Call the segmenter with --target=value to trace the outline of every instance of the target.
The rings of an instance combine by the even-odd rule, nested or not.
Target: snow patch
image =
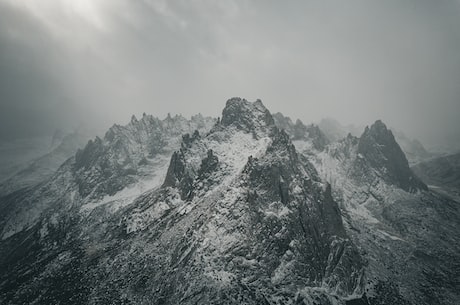
[[[370,224],[375,224],[380,222],[379,220],[375,218],[369,210],[362,204],[359,204],[355,205],[348,205],[348,209],[347,209],[352,217],[358,220],[362,220]]]
[[[164,213],[166,211],[170,209],[170,206],[164,202],[158,202],[152,208],[145,211],[141,213],[135,213],[131,215],[127,222],[126,231],[128,234],[134,232],[144,230],[148,225],[150,223],[161,217]]]
[[[293,140],[292,142],[298,152],[303,153],[310,152],[313,150],[314,150],[313,144],[311,141],[301,140]]]
[[[232,273],[227,271],[221,270],[216,270],[218,271],[212,270],[214,271],[206,272],[205,275],[209,277],[219,284],[220,285],[225,286],[229,285],[236,276]]]
[[[269,205],[267,209],[262,211],[265,215],[267,217],[271,217],[282,218],[287,216],[292,212],[288,207],[284,205],[280,202],[274,202]]]
[[[382,235],[384,235],[386,237],[390,238],[392,240],[405,241],[405,240],[401,238],[391,234],[382,230],[378,229],[377,231]]]
[[[110,204],[110,208],[111,212],[114,212],[121,208],[130,204],[139,196],[145,192],[159,187],[163,182],[165,178],[169,164],[170,156],[168,155],[157,156],[154,165],[144,170],[143,177],[145,177],[135,184],[127,187],[113,195],[107,195],[101,200],[87,203],[81,207],[80,212],[85,213],[89,213],[96,208],[103,205]]]

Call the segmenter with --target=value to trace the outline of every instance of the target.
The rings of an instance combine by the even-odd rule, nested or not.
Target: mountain
[[[380,178],[391,184],[395,185],[406,191],[412,192],[422,189],[427,191],[427,186],[415,176],[409,168],[407,159],[401,148],[397,143],[391,131],[386,128],[385,124],[378,120],[371,127],[367,127],[359,140],[357,147],[358,158],[356,159],[354,168],[356,169],[355,175],[365,178],[365,179],[374,178],[373,175],[369,175],[369,167],[375,170],[375,174]]]
[[[309,152],[312,148],[315,152],[324,150],[324,149],[330,142],[330,141],[320,128],[316,125],[312,124],[306,125],[298,119],[296,120],[295,125],[291,119],[278,112],[279,113],[274,114],[273,116],[275,124],[279,129],[284,130],[288,134],[298,150],[302,152]]]
[[[425,161],[433,157],[434,155],[426,150],[422,143],[416,139],[411,139],[402,132],[398,130],[395,134],[397,141],[401,147],[410,163],[412,165]]]
[[[358,136],[363,132],[364,126],[347,125],[347,126],[343,125],[335,119],[331,118],[323,118],[318,124],[319,127],[331,141],[335,142],[344,138],[349,134],[354,136]]]
[[[262,302],[272,302],[315,299],[324,304],[334,304],[361,294],[363,277],[363,261],[356,248],[347,237],[337,204],[332,200],[330,187],[322,182],[312,167],[301,162],[287,134],[277,129],[270,113],[259,100],[253,103],[235,97],[228,101],[220,121],[207,133],[194,132],[192,136],[184,136],[177,151],[172,156],[161,188],[153,187],[116,212],[102,204],[87,212],[84,202],[114,190],[105,186],[132,180],[119,169],[119,164],[133,166],[149,152],[154,156],[160,153],[159,146],[148,144],[154,132],[145,137],[141,136],[150,117],[141,122],[133,119],[129,126],[112,128],[105,137],[91,142],[59,169],[73,180],[75,194],[72,202],[56,201],[43,211],[37,223],[26,230],[4,238],[2,245],[2,304],[29,301],[59,303],[70,294],[75,295],[71,302],[154,304],[239,303],[258,304]],[[97,166],[104,163],[112,170],[99,181]],[[92,177],[91,189],[79,187],[78,177]],[[131,141],[128,149],[121,141]]]
[[[37,158],[45,154],[49,153],[52,149],[49,144],[51,140],[49,137],[37,137],[33,138],[29,138],[6,141],[0,141],[0,183],[7,179],[22,169],[23,169],[24,165]]]
[[[413,174],[401,149],[391,133],[380,120],[365,129],[360,138],[350,135],[337,142],[331,143],[323,152],[309,157],[322,179],[332,185],[333,197],[339,204],[347,231],[358,248],[364,253],[368,263],[366,270],[368,282],[366,296],[376,295],[382,304],[391,300],[390,304],[455,304],[458,300],[458,276],[460,268],[458,251],[460,243],[460,239],[457,233],[460,222],[460,206],[453,199],[429,191],[426,185]]]
[[[60,132],[56,132],[52,139],[51,150],[43,155],[28,162],[25,162],[25,166],[23,165],[21,169],[0,184],[0,196],[5,196],[13,192],[24,188],[31,187],[51,177],[63,162],[75,154],[78,149],[83,147],[89,139],[91,137],[86,133],[77,132],[64,135]]]
[[[147,189],[158,186],[167,168],[168,160],[173,151],[179,147],[182,135],[195,130],[205,131],[209,130],[215,120],[198,115],[188,120],[180,116],[171,117],[161,120],[148,115],[143,115],[142,119],[138,120],[133,116],[130,123],[125,126],[115,125],[108,130],[103,139],[97,137],[89,142],[72,157],[65,161],[49,179],[45,179],[39,183],[6,195],[0,198],[0,209],[9,212],[1,214],[0,219],[1,238],[4,239],[23,230],[31,227],[38,222],[42,213],[56,204],[63,205],[66,209],[83,207],[89,211],[96,206],[110,202],[114,208],[121,205],[139,195]]]
[[[419,162],[432,158],[433,154],[429,153],[425,148],[418,140],[409,138],[402,131],[398,131],[393,134],[396,140],[408,160],[410,165],[413,165]],[[326,119],[322,119],[318,125],[319,127],[330,141],[337,141],[344,138],[349,134],[353,136],[358,136],[363,132],[364,127],[359,127],[352,125],[345,126],[333,119],[330,118]]]
[[[397,304],[456,304],[459,298],[460,238],[457,233],[460,216],[458,203],[443,195],[431,191],[412,172],[405,156],[390,130],[380,120],[367,128],[359,138],[351,135],[337,142],[329,142],[319,127],[296,122],[280,114],[272,115],[260,100],[249,102],[239,97],[228,100],[219,120],[195,116],[190,120],[177,116],[160,120],[146,114],[140,119],[133,117],[127,126],[114,125],[102,138],[94,139],[65,162],[52,177],[33,187],[29,187],[0,198],[0,209],[6,212],[0,216],[0,303],[5,304],[304,304],[310,305]]]
[[[445,192],[460,201],[460,153],[454,154],[432,159],[428,161],[422,162],[412,167],[411,170],[434,190],[442,192]]]

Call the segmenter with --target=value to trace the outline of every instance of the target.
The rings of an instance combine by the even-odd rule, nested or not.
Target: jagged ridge
[[[358,142],[357,153],[364,158],[358,158],[357,161],[360,162],[364,160],[368,162],[369,166],[377,170],[382,178],[391,183],[407,191],[427,190],[427,186],[414,175],[410,169],[405,155],[396,141],[391,130],[387,129],[385,124],[378,119],[371,127],[367,127]]]
[[[276,128],[276,121],[260,101],[253,103],[236,98],[228,101],[220,121],[208,132],[189,132],[183,136],[172,136],[176,144],[162,183],[154,184],[128,201],[97,201],[112,190],[104,185],[104,172],[111,183],[119,183],[118,179],[140,179],[143,170],[162,155],[162,137],[150,142],[152,135],[135,116],[126,128],[116,127],[102,139],[93,140],[77,158],[68,160],[53,179],[29,193],[16,194],[7,204],[23,203],[26,209],[42,205],[43,213],[24,230],[6,238],[0,244],[0,302],[8,304],[31,302],[41,303],[208,304],[335,304],[432,304],[455,299],[452,277],[458,269],[456,248],[459,243],[457,235],[449,233],[460,218],[458,208],[449,200],[436,197],[415,184],[405,184],[410,173],[401,181],[395,179],[395,165],[406,166],[392,134],[378,121],[359,138],[350,135],[338,143],[326,144],[322,150],[311,146],[301,154],[293,144],[322,135],[317,128],[307,135],[303,124],[286,124],[286,132]],[[81,197],[75,174],[86,176],[90,189]],[[135,173],[118,172],[134,167]],[[438,262],[433,255],[448,263]],[[440,284],[430,282],[434,277]]]

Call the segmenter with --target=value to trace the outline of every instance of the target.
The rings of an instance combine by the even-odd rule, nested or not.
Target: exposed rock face
[[[312,124],[310,125],[304,125],[302,121],[298,119],[296,120],[295,125],[289,117],[286,117],[280,113],[273,114],[273,116],[276,126],[280,129],[284,130],[290,137],[296,146],[298,150],[303,152],[309,151],[312,153],[323,150],[330,141],[317,125]]]
[[[76,180],[79,186],[79,192],[82,197],[100,198],[105,195],[113,195],[127,186],[138,181],[139,170],[147,164],[147,158],[154,158],[158,155],[170,154],[179,144],[179,140],[183,134],[187,134],[182,143],[185,145],[199,137],[199,131],[207,131],[213,123],[212,119],[203,117],[199,115],[188,120],[180,116],[173,117],[169,116],[164,120],[160,120],[149,115],[145,115],[139,120],[133,116],[130,123],[126,126],[115,125],[109,129],[103,140],[99,138],[89,142],[85,148],[76,152],[74,170]],[[191,138],[188,134],[196,131]]]
[[[415,176],[410,169],[408,162],[403,152],[397,143],[391,131],[386,128],[385,124],[378,120],[370,127],[366,127],[365,131],[360,137],[357,149],[358,156],[364,158],[358,158],[357,162],[367,162],[369,166],[378,171],[380,177],[406,191],[415,191],[420,189],[427,190],[426,185]],[[366,173],[361,173],[364,177]]]
[[[246,131],[254,133],[257,138],[259,132],[264,132],[267,128],[272,127],[274,123],[273,118],[268,110],[265,108],[260,100],[253,103],[251,103],[244,99],[238,98],[233,98],[228,100],[222,114],[221,124],[226,127],[233,126]]]
[[[216,120],[197,115],[188,120],[180,116],[173,117],[169,116],[163,120],[144,114],[140,120],[133,117],[130,123],[125,126],[115,125],[109,129],[103,139],[98,137],[89,141],[85,148],[78,151],[75,156],[68,159],[61,166],[50,178],[30,187],[0,198],[0,207],[5,213],[0,214],[0,238],[5,238],[36,225],[40,218],[42,213],[51,208],[60,208],[64,210],[76,209],[86,205],[89,210],[98,205],[113,201],[117,207],[130,203],[137,196],[147,189],[160,186],[168,167],[168,162],[174,150],[180,148],[182,135],[188,133],[193,133],[192,138],[197,135],[196,130],[207,132]]]
[[[164,266],[181,266],[170,271],[160,269],[148,281],[148,286],[159,292],[164,303],[171,304],[181,303],[234,304],[243,302],[249,304],[271,303],[279,301],[290,303],[296,299],[310,305],[310,298],[315,298],[318,304],[328,304],[341,303],[342,298],[361,293],[364,263],[353,244],[348,240],[343,226],[339,210],[331,195],[330,186],[322,184],[314,170],[302,164],[287,134],[271,126],[269,119],[258,122],[263,105],[259,104],[256,109],[246,103],[228,102],[223,117],[230,112],[256,111],[256,114],[246,114],[244,124],[231,124],[222,129],[216,128],[205,137],[181,148],[172,158],[167,179],[162,189],[149,195],[147,199],[138,202],[142,215],[152,215],[149,211],[158,209],[158,205],[166,202],[166,218],[153,216],[146,229],[138,230],[137,226],[128,230],[140,236],[155,234],[163,237],[156,241],[160,250],[166,253],[160,256],[157,248],[148,256],[156,257],[156,264]],[[174,202],[170,194],[180,194],[183,202]],[[263,126],[255,136],[253,126]],[[194,196],[185,196],[190,185]],[[167,229],[154,223],[170,223]],[[175,232],[181,232],[186,228],[183,239]],[[192,183],[183,184],[184,179]],[[170,278],[178,279],[171,282]]]
[[[416,139],[411,139],[402,132],[393,130],[395,139],[398,144],[408,160],[410,165],[413,165],[428,159],[432,157],[432,154],[426,150],[422,144]],[[366,127],[361,127],[352,125],[344,126],[334,119],[329,118],[327,119],[322,119],[318,125],[330,141],[338,141],[344,138],[349,134],[358,137],[362,134],[363,130]]]
[[[392,134],[381,121],[377,121],[358,138],[349,134],[346,138],[328,145],[322,153],[306,155],[314,164],[323,180],[331,183],[333,197],[339,204],[347,232],[355,243],[368,257],[366,295],[359,304],[455,304],[457,297],[455,279],[458,268],[457,263],[451,263],[460,259],[457,251],[460,241],[454,229],[460,221],[460,208],[454,201],[427,190],[426,186],[409,169],[407,161]],[[444,257],[443,263],[433,257]]]
[[[218,164],[219,160],[217,156],[213,154],[215,153],[210,149],[207,153],[207,157],[203,159],[200,168],[198,172],[198,178],[199,180],[203,180],[207,178],[218,168]]]
[[[243,304],[366,305],[389,304],[427,305],[457,303],[460,238],[457,233],[460,216],[458,203],[425,189],[424,185],[414,181],[403,155],[392,135],[380,121],[373,124],[360,138],[350,135],[337,142],[315,142],[323,137],[321,129],[277,115],[273,118],[260,100],[253,103],[235,97],[227,102],[220,121],[195,118],[190,121],[170,116],[162,121],[146,116],[139,120],[134,117],[126,127],[114,126],[103,139],[96,138],[75,156],[64,163],[52,178],[35,187],[0,199],[0,211],[12,211],[0,215],[0,304]]]
[[[65,296],[58,291],[78,291],[78,297],[66,302],[75,303],[177,304],[266,304],[302,302],[306,304],[344,304],[346,299],[358,297],[362,294],[365,264],[353,243],[348,239],[337,204],[332,198],[330,185],[322,183],[312,165],[299,157],[288,135],[274,126],[272,117],[260,101],[254,103],[232,98],[223,111],[222,122],[205,135],[184,135],[180,147],[171,158],[165,180],[161,188],[148,191],[114,214],[109,213],[102,206],[89,214],[83,214],[77,210],[61,213],[55,210],[41,218],[39,225],[30,229],[39,238],[25,242],[35,251],[20,254],[6,245],[13,239],[7,239],[1,247],[10,259],[1,261],[0,266],[10,265],[2,278],[2,303],[22,302],[24,299],[60,303]],[[92,141],[78,156],[72,167],[86,171],[96,167],[104,150],[104,141],[117,138],[109,135],[109,139]],[[59,280],[63,271],[66,281],[58,285],[51,285],[44,295],[30,296],[31,287],[42,287],[42,282]],[[21,269],[23,260],[28,260],[39,272],[31,277]],[[137,164],[139,156],[127,153],[133,164]],[[41,263],[33,257],[49,257],[49,263]],[[67,237],[59,240],[57,231],[62,231]]]
[[[317,125],[308,125],[306,130],[308,135],[308,139],[312,139],[313,146],[316,150],[320,151],[324,150],[324,149],[330,142],[324,134]],[[297,121],[296,124],[297,125],[300,121]]]

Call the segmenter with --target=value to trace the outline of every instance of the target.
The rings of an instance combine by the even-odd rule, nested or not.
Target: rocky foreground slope
[[[177,117],[161,121],[147,115],[124,126],[113,126],[102,139],[91,140],[86,147],[64,163],[53,177],[39,185],[1,198],[0,207],[4,212],[0,218],[0,303],[5,304],[374,304],[456,304],[459,297],[459,204],[446,197],[433,193],[413,174],[391,132],[379,121],[366,130],[360,138],[350,136],[338,142],[330,142],[317,126],[292,121],[280,114],[272,116],[260,101],[252,103],[240,98],[228,100],[219,121],[196,117],[190,121]]]

